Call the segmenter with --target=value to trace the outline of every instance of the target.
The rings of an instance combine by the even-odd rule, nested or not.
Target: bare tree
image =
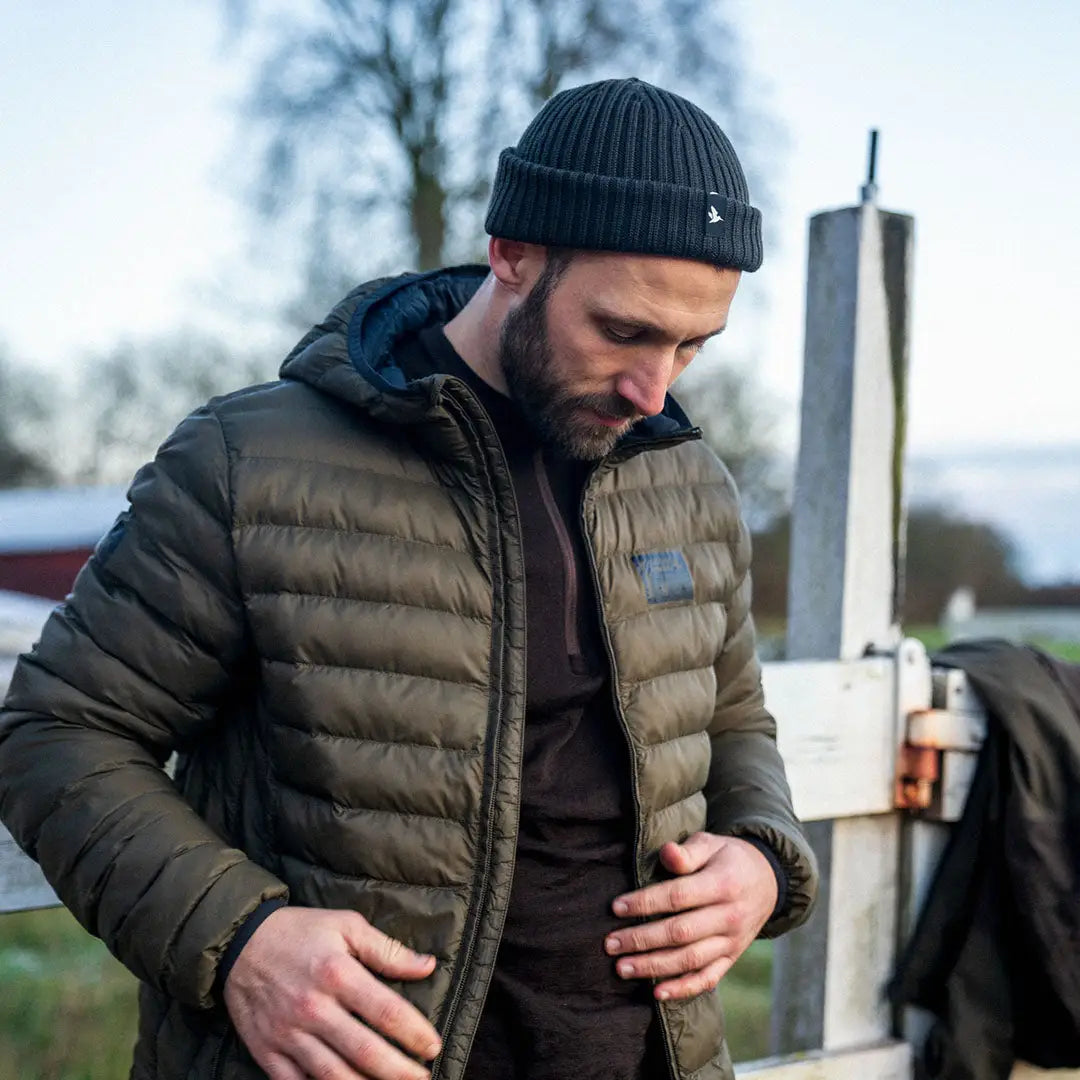
[[[182,331],[147,340],[122,342],[88,363],[78,392],[77,414],[82,418],[81,444],[73,477],[83,483],[126,483],[185,415],[215,395],[229,392],[247,384],[275,377],[277,371],[250,356],[235,353],[213,337]]]
[[[687,403],[691,418],[702,429],[703,437],[730,470],[741,494],[744,513],[752,529],[762,529],[787,508],[790,484],[790,464],[778,452],[776,438],[779,410],[779,403],[762,385],[748,366],[717,363],[712,357],[702,356],[674,387],[675,397]]]
[[[41,380],[28,369],[12,360],[4,351],[0,349],[0,488],[8,488],[47,485],[55,480],[50,422],[52,417],[50,401],[41,390]]]
[[[965,586],[973,589],[980,603],[992,606],[1014,604],[1023,598],[1024,588],[1019,569],[1019,552],[1015,542],[1009,535],[989,523],[970,519],[945,507],[925,504],[911,508],[907,521],[905,618],[912,623],[937,622],[941,617],[948,599],[957,588]]]
[[[287,310],[288,321],[306,327],[364,274],[391,272],[414,265],[423,269],[483,256],[483,214],[500,149],[513,142],[544,101],[561,88],[598,78],[635,75],[683,93],[708,110],[729,133],[747,167],[756,204],[772,202],[755,163],[777,143],[776,125],[745,101],[738,43],[724,0],[321,0],[283,10],[271,0],[224,0],[234,27],[252,32],[268,43],[247,102],[248,129],[260,151],[255,203],[263,225],[275,220],[308,235],[308,255],[300,294]],[[695,416],[736,477],[753,521],[763,522],[782,508],[785,488],[774,447],[775,410],[746,369],[713,368],[707,380],[694,380]]]
[[[989,522],[970,519],[943,507],[923,504],[910,507],[907,518],[905,624],[937,624],[951,595],[960,586],[972,587],[982,604],[1009,605],[1022,602],[1028,594],[1018,569],[1018,550],[1012,538]],[[790,514],[781,515],[754,537],[755,613],[766,617],[782,617],[786,610],[786,592],[790,546]]]
[[[307,282],[320,296],[319,313],[342,283],[341,267],[348,264],[351,276],[415,265],[423,270],[481,254],[482,216],[499,148],[512,142],[533,113],[560,87],[600,77],[636,75],[685,93],[717,116],[751,166],[776,129],[744,103],[736,37],[720,0],[319,0],[271,21],[267,0],[226,0],[235,24],[255,28],[271,41],[250,94],[247,115],[261,155],[255,203],[264,220],[285,218],[309,231]],[[768,201],[762,183],[755,181],[755,200]]]

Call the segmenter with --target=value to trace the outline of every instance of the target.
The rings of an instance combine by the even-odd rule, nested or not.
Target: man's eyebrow
[[[593,312],[594,317],[601,321],[609,322],[623,328],[637,332],[647,333],[665,340],[671,336],[665,328],[633,316],[626,316],[597,307]],[[722,333],[727,328],[725,324],[715,329],[691,339],[697,341],[706,341]]]

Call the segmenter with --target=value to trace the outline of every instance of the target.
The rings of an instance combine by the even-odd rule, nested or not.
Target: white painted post
[[[811,219],[800,447],[794,504],[786,659],[849,659],[863,655],[868,647],[891,649],[897,644],[895,552],[900,525],[895,519],[896,439],[903,436],[902,394],[893,377],[906,378],[907,298],[913,219],[865,205],[820,214]],[[886,266],[886,257],[902,265]]]
[[[900,480],[913,218],[877,210],[870,185],[860,206],[820,214],[811,219],[800,450],[793,510],[787,646],[788,659],[845,660],[898,649],[898,570],[903,559]],[[775,1054],[869,1046],[890,1036],[891,1016],[882,992],[896,953],[900,827],[895,812],[868,817],[813,823],[808,827],[822,867],[823,887],[817,910],[806,926],[777,943],[773,987],[772,1043]],[[897,705],[904,694],[903,655],[898,655]],[[894,754],[901,735],[898,726],[893,738]]]

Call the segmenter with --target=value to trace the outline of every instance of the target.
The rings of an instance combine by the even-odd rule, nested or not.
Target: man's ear
[[[489,238],[488,253],[491,270],[500,285],[519,295],[527,293],[542,272],[546,261],[546,248],[540,245],[519,241],[509,240],[493,236]]]

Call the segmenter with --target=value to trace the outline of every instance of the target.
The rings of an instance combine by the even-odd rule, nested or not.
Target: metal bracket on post
[[[908,711],[906,737],[899,754],[896,799],[897,808],[915,812],[924,820],[956,822],[961,816],[974,773],[979,751],[985,738],[987,720],[985,711],[972,693],[963,672],[955,669],[937,669],[933,672],[931,707]]]
[[[904,881],[901,892],[899,945],[910,939],[951,833],[951,824],[961,818],[986,730],[986,712],[973,694],[962,670],[940,668],[931,669],[927,660],[929,701],[901,703],[901,719],[906,729],[897,761],[896,807],[909,811],[904,830]],[[932,1024],[930,1013],[909,1006],[897,1018],[906,1039],[919,1054]]]
[[[926,712],[932,707],[932,675],[930,663],[924,646],[918,640],[909,638],[903,640],[897,654],[898,663],[897,682],[897,716],[898,720],[895,806],[899,809],[910,809],[929,805],[932,794],[932,784],[938,777],[938,765],[936,754],[910,742],[910,718]]]

